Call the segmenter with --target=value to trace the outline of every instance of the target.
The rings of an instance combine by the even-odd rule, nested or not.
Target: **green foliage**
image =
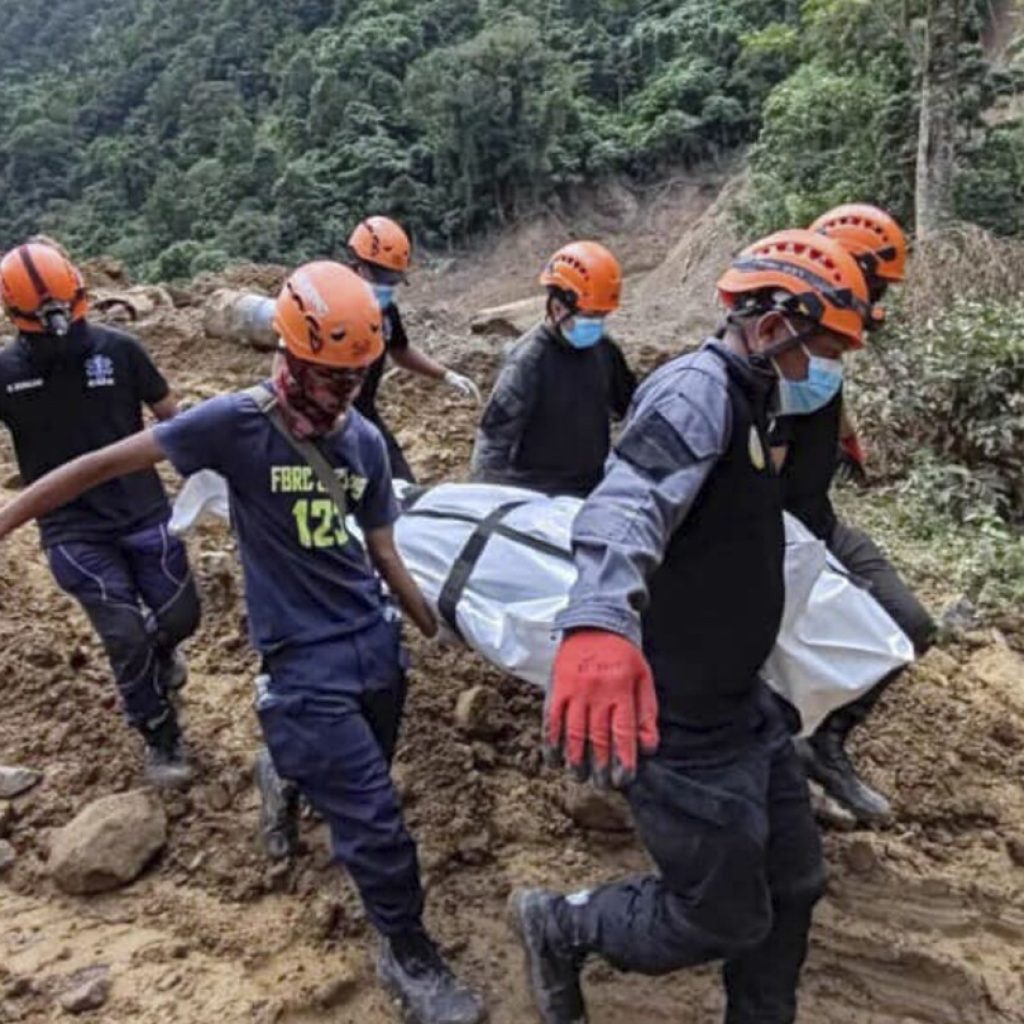
[[[870,74],[840,74],[814,61],[802,66],[770,95],[764,108],[764,127],[751,156],[751,184],[757,206],[756,218],[765,231],[810,223],[824,210],[852,198],[884,194],[886,154],[879,149],[882,140],[864,127],[864,110],[884,106],[887,96],[884,87]]]
[[[339,252],[354,221],[372,211],[389,212],[426,239],[453,239],[567,194],[568,189],[613,173],[649,178],[755,138],[764,96],[792,68],[796,0],[307,0],[278,4],[244,0],[70,0],[20,0],[0,35],[0,246],[45,227],[79,252],[113,251],[148,273],[181,272],[203,253],[222,257],[290,261]]]
[[[804,0],[799,33],[789,25],[768,26],[747,45],[782,53],[801,64],[792,76],[774,88],[764,107],[763,129],[751,156],[752,196],[744,213],[755,232],[808,221],[827,207],[839,202],[868,201],[884,206],[905,223],[912,224],[923,39],[924,0]],[[1024,190],[1021,185],[1024,130],[1014,121],[992,129],[982,116],[1000,94],[1010,94],[1020,81],[1020,71],[997,72],[981,55],[980,34],[984,18],[991,14],[990,5],[980,0],[964,0],[958,71],[958,138],[957,214],[1003,234],[1018,234],[1024,226]]]
[[[925,585],[950,597],[963,594],[984,611],[1003,611],[1024,606],[1024,534],[997,515],[986,495],[978,493],[973,486],[973,474],[965,467],[947,463],[927,452],[916,455],[907,475],[901,482],[873,488],[866,499],[859,499],[850,489],[838,493],[840,512],[869,532],[896,560],[915,586]]]
[[[999,303],[957,299],[917,331],[897,321],[872,341],[878,352],[875,359],[860,361],[861,382],[872,398],[863,424],[869,436],[889,458],[892,469],[912,470],[932,494],[934,503],[941,512],[968,524],[985,510],[978,522],[983,526],[996,518],[1009,523],[1024,524],[1024,304],[1014,299]],[[930,461],[921,463],[921,453],[928,453]]]

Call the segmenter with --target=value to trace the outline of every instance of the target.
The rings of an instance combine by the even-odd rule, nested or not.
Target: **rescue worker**
[[[863,477],[864,455],[855,431],[844,414],[842,365],[814,360],[808,380],[790,387],[791,406],[776,420],[771,437],[774,458],[780,466],[785,509],[800,519],[867,588],[911,640],[918,658],[932,645],[935,623],[886,557],[867,535],[838,519],[829,496],[832,481],[843,462]],[[832,713],[808,740],[797,741],[808,774],[859,820],[866,823],[885,821],[891,814],[889,801],[858,776],[845,748],[852,730],[863,722],[886,689],[903,670],[896,671],[855,702]],[[811,228],[837,241],[857,260],[865,274],[872,302],[883,300],[889,286],[904,280],[908,246],[901,227],[889,214],[869,204],[840,205],[817,220]]]
[[[457,981],[422,925],[423,897],[415,843],[405,826],[390,772],[406,691],[406,664],[397,612],[385,597],[374,565],[417,628],[430,637],[437,623],[395,549],[392,526],[398,515],[385,444],[378,430],[349,406],[367,371],[384,350],[380,310],[370,289],[352,270],[337,263],[321,262],[300,267],[287,281],[277,301],[274,324],[284,346],[274,361],[272,378],[256,388],[211,399],[170,421],[71,463],[41,479],[0,512],[0,539],[27,519],[45,514],[96,483],[167,460],[184,476],[210,468],[226,477],[243,571],[251,640],[262,656],[264,675],[258,687],[257,710],[263,734],[277,770],[292,782],[329,825],[334,855],[358,886],[370,922],[381,935],[378,976],[419,1024],[474,1024],[484,1016],[481,998]],[[342,503],[365,532],[365,548],[347,531]]]
[[[550,258],[539,281],[547,290],[546,319],[518,340],[501,372],[483,414],[472,455],[471,478],[476,481],[524,487],[552,495],[586,496],[600,481],[610,445],[609,418],[622,419],[628,411],[637,383],[619,347],[606,333],[606,318],[620,306],[622,274],[615,256],[597,242],[581,241],[564,246]]]
[[[363,416],[378,427],[386,441],[392,473],[395,478],[414,482],[414,475],[401,449],[376,407],[376,400],[387,357],[401,368],[447,384],[461,395],[481,405],[482,397],[476,384],[469,378],[443,366],[412,345],[407,336],[394,296],[397,285],[405,280],[411,262],[411,246],[407,233],[394,221],[384,216],[372,216],[361,222],[350,235],[348,245],[351,267],[371,285],[384,315],[385,351],[370,369],[354,404]]]
[[[717,284],[729,314],[721,336],[660,368],[640,388],[605,475],[576,518],[572,542],[578,577],[558,624],[563,631],[545,714],[547,749],[580,777],[625,788],[638,831],[657,871],[563,897],[544,890],[519,890],[510,897],[510,918],[523,946],[533,995],[544,1024],[574,1024],[587,1020],[579,973],[586,958],[597,953],[618,969],[652,975],[723,959],[728,1024],[790,1024],[795,1020],[797,991],[813,909],[823,890],[822,851],[803,772],[792,744],[783,707],[758,675],[776,639],[782,616],[784,535],[780,485],[768,454],[768,420],[780,391],[808,377],[811,357],[837,358],[861,344],[868,303],[867,285],[857,263],[835,242],[806,230],[775,233],[741,253]]]
[[[106,649],[128,723],[140,732],[145,742],[147,779],[156,785],[181,785],[191,777],[171,696],[185,684],[188,669],[176,648],[196,630],[201,612],[184,545],[168,534],[169,506],[161,481],[151,468],[114,478],[49,511],[40,521],[41,541],[56,583],[79,602]],[[21,477],[27,485],[72,459],[137,432],[143,425],[143,406],[147,406],[158,420],[169,420],[178,410],[166,381],[135,337],[87,321],[89,303],[81,274],[55,244],[36,240],[9,251],[0,262],[0,297],[5,312],[19,332],[15,341],[0,352],[0,419],[11,432]]]

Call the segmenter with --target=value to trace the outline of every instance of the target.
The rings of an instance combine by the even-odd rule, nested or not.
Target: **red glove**
[[[556,657],[545,716],[545,737],[549,758],[559,764],[563,758],[581,781],[592,776],[596,784],[620,788],[635,779],[638,761],[638,748],[645,753],[655,753],[659,740],[657,724],[658,708],[652,673],[641,651],[618,634],[597,630],[581,630],[565,637]]]
[[[840,446],[843,453],[851,460],[863,469],[866,464],[866,457],[864,451],[856,434],[851,434],[841,439]]]
[[[862,486],[866,485],[867,479],[865,467],[866,456],[856,434],[850,434],[840,440],[838,461],[836,475],[837,480],[856,483]]]

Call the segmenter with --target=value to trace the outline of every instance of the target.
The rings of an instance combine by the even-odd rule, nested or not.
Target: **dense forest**
[[[753,191],[745,214],[762,227],[806,219],[828,202],[864,196],[912,218],[920,99],[929,68],[928,22],[940,0],[365,0],[21,0],[0,5],[0,244],[39,230],[54,231],[81,253],[109,252],[150,277],[180,277],[239,258],[289,261],[339,250],[353,222],[368,211],[390,211],[431,244],[459,241],[482,229],[568,197],[603,177],[648,181],[751,144]],[[953,35],[957,172],[952,186],[955,212],[1003,233],[1024,232],[1024,134],[1012,116],[986,116],[999,94],[1013,94],[1012,62],[997,73],[982,56],[981,33],[993,6],[983,0],[958,0]]]

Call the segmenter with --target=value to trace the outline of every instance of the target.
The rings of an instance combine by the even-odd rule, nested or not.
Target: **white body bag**
[[[571,555],[571,526],[582,502],[573,498],[548,498],[531,491],[495,485],[447,483],[423,490],[395,483],[403,513],[395,526],[397,546],[408,568],[429,602],[454,633],[493,665],[537,686],[547,686],[559,638],[553,621],[566,605],[576,574]],[[768,683],[800,711],[804,735],[811,733],[830,712],[859,698],[894,670],[913,661],[912,643],[868,592],[853,583],[844,568],[798,520],[786,514],[785,607],[777,643],[763,670]],[[209,470],[190,477],[175,503],[170,530],[183,535],[206,512],[228,518],[228,495],[225,480]]]

